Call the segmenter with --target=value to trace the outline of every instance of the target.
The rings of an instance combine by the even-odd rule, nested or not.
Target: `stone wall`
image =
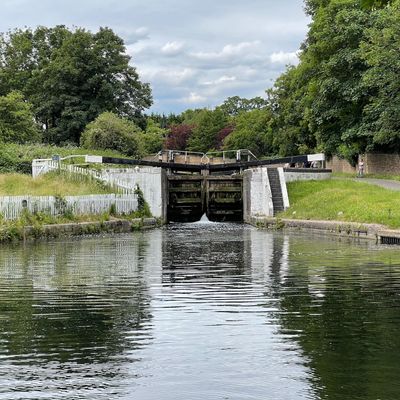
[[[255,168],[244,171],[243,176],[243,217],[245,222],[251,222],[254,217],[261,216],[259,217],[273,216],[273,207],[271,190],[267,172],[267,168]]]
[[[145,199],[149,205],[152,215],[157,218],[164,218],[165,216],[163,204],[164,190],[164,175],[161,168],[149,167],[143,167],[141,168],[137,167],[133,168],[120,169],[114,168],[102,171],[102,174],[124,182],[127,182],[130,187],[134,187],[138,185],[142,191]]]
[[[332,159],[328,160],[326,163],[327,168],[332,170],[333,172],[338,173],[348,173],[355,174],[358,172],[357,171],[356,167],[351,165],[348,161],[344,159],[340,159],[339,157],[333,155]]]
[[[323,180],[330,179],[332,174],[333,173],[329,170],[306,169],[284,168],[284,174],[286,183],[296,181],[319,180]]]
[[[360,156],[364,161],[364,173],[369,174],[379,174],[400,175],[400,154],[386,154],[369,153]],[[353,167],[347,160],[340,159],[335,155],[332,159],[327,162],[327,168],[332,169],[333,172],[338,173],[346,173],[357,174],[357,167]]]
[[[369,153],[364,156],[365,172],[367,174],[381,174],[400,175],[400,154],[381,154]]]

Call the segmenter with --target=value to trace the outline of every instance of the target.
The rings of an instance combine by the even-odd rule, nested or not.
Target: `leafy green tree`
[[[69,30],[63,26],[52,28],[40,27],[33,31],[29,29],[10,32],[1,36],[0,41],[0,93],[4,94],[15,89],[21,90],[32,104],[35,117],[45,128],[45,140],[52,143],[79,142],[80,135],[87,123],[93,120],[104,111],[111,111],[133,120],[140,120],[141,112],[150,106],[152,101],[149,85],[141,83],[135,68],[130,65],[130,57],[126,54],[123,41],[111,29],[102,28],[95,34],[83,29]]]
[[[164,142],[167,136],[168,130],[160,127],[161,126],[151,118],[147,120],[147,127],[145,132],[138,133],[138,138],[140,142],[144,152],[146,155],[153,154],[157,153],[162,150]]]
[[[23,95],[18,92],[14,91],[5,96],[0,96],[0,141],[7,142],[21,143],[36,142],[40,141],[40,132],[37,125],[34,120],[31,104],[25,101]]]
[[[359,134],[359,127],[362,122],[364,105],[368,102],[369,94],[365,89],[362,78],[367,66],[360,53],[360,44],[365,34],[366,29],[371,23],[370,13],[360,9],[357,0],[332,0],[328,5],[322,8],[316,13],[308,38],[308,46],[303,58],[314,66],[315,74],[311,80],[308,91],[313,97],[310,109],[309,124],[321,148],[328,154],[341,154],[345,148],[347,154],[342,154],[350,158],[356,157],[358,153],[363,151],[366,145],[365,137]],[[347,151],[352,148],[352,152]]]
[[[151,113],[151,115],[147,118],[157,123],[161,128],[166,129],[168,129],[171,125],[183,123],[183,119],[181,115],[176,115],[178,114],[171,113],[167,115],[165,114]]]
[[[232,133],[225,138],[224,145],[224,149],[249,149],[257,156],[262,156],[271,155],[274,153],[273,144],[273,137],[270,125],[272,116],[270,110],[254,110],[240,113],[235,119],[235,127]]]
[[[224,112],[218,108],[214,110],[203,110],[198,119],[192,134],[189,139],[188,144],[188,149],[192,151],[205,152],[216,149],[217,148],[218,136],[219,132],[229,123],[228,118]]]
[[[229,97],[225,100],[223,104],[218,107],[227,114],[231,116],[235,116],[242,112],[246,112],[252,110],[265,108],[268,104],[266,100],[260,97],[255,97],[250,99],[242,98],[238,96],[232,96],[234,97]]]
[[[358,133],[371,139],[367,148],[369,150],[399,152],[400,148],[400,84],[399,80],[400,72],[399,54],[400,42],[400,2],[396,2],[392,7],[383,9],[376,13],[376,20],[372,27],[367,31],[367,35],[362,46],[362,55],[369,67],[363,76],[364,84],[372,95],[364,110],[364,116],[363,123]]]
[[[188,125],[197,125],[204,115],[205,114],[209,111],[211,111],[204,108],[202,109],[188,109],[184,111],[181,115],[182,123]]]
[[[121,118],[115,114],[110,112],[105,112],[100,115],[92,122],[88,124],[81,137],[81,145],[86,148],[90,149],[105,150],[109,149],[118,151],[128,156],[133,156],[139,158],[143,156],[143,149],[140,140],[140,136],[141,130],[131,121]]]
[[[302,62],[298,67],[291,67],[277,79],[273,88],[268,93],[272,115],[272,119],[270,125],[273,132],[273,145],[276,154],[283,156],[302,154],[312,152],[316,146],[316,139],[314,133],[310,130],[309,121],[310,109],[313,99],[313,93],[310,87],[313,74],[313,66],[306,62]]]
[[[364,108],[372,94],[363,81],[363,76],[368,67],[360,52],[360,44],[374,18],[369,11],[360,9],[359,0],[308,0],[305,7],[313,19],[300,56],[300,64],[284,73],[277,81],[274,88],[269,94],[274,116],[273,128],[276,133],[275,143],[279,148],[279,153],[283,155],[302,153],[316,149],[324,151],[328,154],[340,154],[352,160],[367,147],[370,138],[361,132]]]
[[[365,8],[371,8],[369,9],[377,8],[381,8],[393,2],[392,0],[361,0],[361,5]]]

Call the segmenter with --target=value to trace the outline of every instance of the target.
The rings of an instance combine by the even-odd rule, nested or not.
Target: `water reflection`
[[[400,327],[400,259],[398,250],[378,247],[370,243],[341,242],[336,239],[266,232],[236,224],[176,224],[164,229],[141,233],[0,248],[0,399],[212,399],[399,399],[400,362],[396,358],[400,348],[397,332]]]

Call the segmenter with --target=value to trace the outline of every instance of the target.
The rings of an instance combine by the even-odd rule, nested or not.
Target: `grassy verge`
[[[33,159],[50,158],[54,155],[59,155],[62,157],[73,155],[81,155],[83,156],[87,154],[114,157],[127,157],[113,151],[106,151],[90,150],[74,146],[60,147],[55,146],[38,144],[34,145],[22,145],[10,143],[11,144],[0,143],[0,173],[19,172],[29,174],[31,171],[31,163]],[[83,157],[74,161],[82,163],[84,159]]]
[[[280,214],[279,217],[286,218],[316,220],[335,220],[348,222],[375,223],[385,225],[391,228],[400,228],[400,193],[392,191],[357,181],[352,181],[344,179],[334,179],[336,180],[300,182],[293,182],[288,184],[289,197],[291,205],[290,209],[285,212]]]
[[[44,229],[44,225],[51,225],[73,223],[100,223],[96,226],[94,225],[88,227],[85,232],[87,234],[96,234],[102,232],[102,227],[104,222],[118,219],[119,220],[123,219],[131,221],[150,217],[147,212],[139,211],[124,215],[116,215],[111,212],[107,212],[100,215],[75,215],[68,213],[56,217],[43,213],[38,213],[32,214],[28,212],[24,213],[18,220],[9,221],[2,219],[0,214],[0,242],[9,242],[18,241],[24,239],[24,231],[26,227],[32,227],[35,239],[43,237]],[[141,221],[132,226],[132,229],[141,229]]]
[[[53,173],[49,173],[34,179],[28,175],[13,173],[9,174],[0,174],[0,196],[34,195],[35,196],[66,196],[96,194],[104,194],[113,193],[112,189],[95,180],[83,177],[78,180],[63,174]]]
[[[365,173],[364,178],[380,179],[393,180],[400,181],[400,175],[380,174],[366,174]],[[353,179],[357,177],[357,173],[339,173],[337,172],[332,174],[335,178],[348,178]]]

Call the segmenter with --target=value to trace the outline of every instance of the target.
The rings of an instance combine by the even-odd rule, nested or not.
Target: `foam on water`
[[[208,224],[214,224],[215,222],[210,221],[207,216],[205,212],[198,222],[195,223]]]

